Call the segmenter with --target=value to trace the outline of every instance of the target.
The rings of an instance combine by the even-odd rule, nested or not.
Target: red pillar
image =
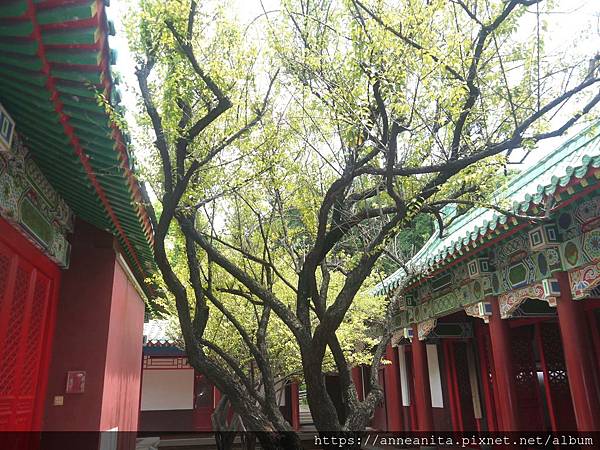
[[[520,431],[519,425],[517,396],[514,386],[514,380],[510,342],[510,332],[507,320],[501,320],[498,299],[496,296],[485,299],[492,304],[492,314],[489,320],[489,326],[495,373],[495,378],[499,399],[501,400],[497,406],[499,410],[498,418],[499,420],[499,431]]]
[[[487,420],[488,430],[492,432],[497,431],[498,427],[497,420],[498,415],[495,406],[493,387],[490,384],[488,377],[488,370],[491,371],[493,379],[495,378],[492,365],[493,365],[491,353],[490,355],[486,354],[486,341],[489,330],[487,326],[485,326],[481,320],[475,321],[476,331],[476,339],[479,353],[480,367],[485,404],[485,416]]]
[[[412,352],[414,379],[415,401],[417,413],[417,431],[421,431],[425,432],[434,431],[432,408],[426,349],[424,342],[418,339],[418,334],[417,325],[413,325]]]
[[[299,387],[297,382],[291,382],[291,424],[293,429],[297,431],[300,427],[299,414]]]
[[[600,377],[600,339],[599,324],[597,320],[593,310],[588,310],[586,315],[588,320],[589,329],[591,333],[594,350],[595,358],[597,365],[597,373]]]
[[[454,359],[454,354],[451,341],[447,339],[442,341],[442,347],[444,354],[444,359],[446,371],[446,380],[449,402],[448,408],[450,411],[452,426],[452,430],[455,431],[462,432],[463,430],[460,401],[456,376],[456,371]]]
[[[387,417],[388,421],[387,425],[388,431],[402,431],[402,420],[400,412],[401,405],[400,390],[400,381],[399,376],[398,357],[397,353],[390,343],[387,345],[385,358],[392,363],[384,366],[385,388],[385,403],[387,410]]]
[[[555,408],[556,406],[552,400],[552,389],[550,383],[546,380],[550,380],[542,338],[541,323],[539,322],[534,323],[535,329],[535,339],[538,350],[542,370],[545,382],[543,383],[545,392],[547,407],[551,425],[552,431],[556,432],[560,431],[557,425],[556,413]]]
[[[362,401],[364,399],[362,375],[362,370],[361,366],[355,366],[357,367],[353,367],[351,371],[352,379],[356,389],[359,401]]]
[[[574,301],[571,294],[569,279],[567,272],[561,272],[556,274],[559,284],[561,294],[557,304],[557,310],[572,401],[577,424],[578,430],[587,432],[600,430],[600,397],[595,378],[595,371],[591,336],[589,336],[582,302]]]
[[[213,386],[213,408],[216,408],[222,397],[220,392],[216,386]]]

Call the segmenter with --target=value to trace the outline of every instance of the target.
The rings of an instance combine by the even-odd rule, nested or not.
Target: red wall
[[[72,247],[70,268],[63,273],[60,296],[58,304],[56,327],[48,384],[44,429],[50,431],[93,431],[110,429],[118,426],[120,430],[136,430],[138,417],[144,306],[142,301],[117,261],[113,236],[79,220],[71,240]],[[81,394],[65,394],[66,375],[69,370],[86,370],[85,392]],[[64,406],[53,406],[54,396],[64,396]]]
[[[100,422],[100,407],[102,400],[107,338],[115,260],[112,237],[83,222],[78,222],[71,240],[72,245],[70,267],[63,274],[57,312],[57,317],[47,392],[46,414],[43,428],[49,431],[67,430],[72,431],[98,430]],[[66,375],[69,370],[86,370],[85,394],[65,394]],[[56,395],[64,397],[64,406],[53,406],[53,400]]]
[[[137,431],[140,395],[144,304],[136,290],[132,285],[121,265],[117,263],[115,267],[107,347],[107,352],[104,379],[104,390],[100,423],[100,429],[104,430],[118,427],[120,431]]]

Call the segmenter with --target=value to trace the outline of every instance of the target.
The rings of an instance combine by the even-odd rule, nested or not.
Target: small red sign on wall
[[[66,394],[79,394],[84,393],[85,385],[86,371],[68,371],[67,373]]]

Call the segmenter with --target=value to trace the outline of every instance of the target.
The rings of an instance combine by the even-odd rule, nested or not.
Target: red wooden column
[[[492,372],[492,379],[495,379],[493,368],[492,355],[486,353],[486,342],[489,331],[488,327],[480,320],[475,321],[476,333],[476,337],[478,348],[483,391],[485,403],[485,416],[487,420],[488,430],[492,432],[497,431],[498,427],[497,419],[498,415],[496,411],[493,388],[490,384],[489,379],[489,372]]]
[[[356,389],[359,401],[362,401],[364,399],[362,375],[362,371],[360,366],[357,366],[352,368],[351,373],[352,379]]]
[[[291,382],[291,423],[293,430],[299,430],[300,426],[299,413],[299,389],[298,382]]]
[[[221,393],[215,385],[213,388],[213,407],[216,408],[221,399],[222,396]],[[195,396],[194,399],[195,401]]]
[[[458,391],[458,382],[456,376],[456,369],[452,344],[451,340],[445,339],[442,345],[444,355],[446,374],[446,380],[449,403],[448,408],[450,411],[453,431],[463,432],[462,415],[462,411],[460,405],[460,397]]]
[[[385,403],[387,410],[387,431],[402,431],[402,418],[400,412],[401,404],[399,370],[398,357],[397,353],[390,343],[386,348],[386,353],[385,358],[392,363],[384,366],[385,388]]]
[[[544,347],[542,339],[541,323],[539,322],[534,323],[535,329],[535,339],[540,359],[541,367],[543,371],[544,381],[544,387],[548,412],[552,429],[555,432],[559,431],[557,424],[557,417],[555,409],[556,408],[555,401],[553,401],[552,389],[549,380],[550,380],[548,366],[546,359],[546,355],[544,351]]]
[[[497,406],[499,410],[498,418],[499,420],[499,431],[520,431],[518,415],[517,395],[514,386],[514,382],[512,360],[510,342],[510,332],[508,322],[501,319],[499,307],[498,298],[494,296],[485,299],[492,304],[492,314],[489,320],[489,326],[495,373],[498,396],[501,400]]]
[[[600,337],[599,324],[595,316],[593,309],[588,309],[586,314],[588,321],[589,328],[592,336],[593,347],[594,347],[595,358],[597,365],[597,373],[600,377]]]
[[[596,383],[593,356],[592,339],[589,335],[582,303],[574,301],[571,294],[569,279],[566,271],[555,274],[558,280],[561,294],[557,304],[557,310],[570,389],[578,430],[587,432],[600,430],[600,397]]]
[[[418,332],[417,325],[413,325],[412,352],[414,380],[415,399],[415,403],[417,411],[417,431],[434,431],[432,407],[431,404],[431,397],[426,350],[426,344],[418,339]]]

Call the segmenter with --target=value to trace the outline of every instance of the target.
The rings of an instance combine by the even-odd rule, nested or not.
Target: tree
[[[219,7],[180,0],[158,1],[144,0],[131,39],[138,58],[137,74],[147,126],[153,131],[156,156],[149,176],[160,201],[160,215],[147,203],[155,233],[154,255],[168,293],[173,298],[190,364],[203,373],[224,393],[248,429],[265,432],[258,435],[264,448],[300,448],[298,439],[281,415],[276,402],[276,336],[288,336],[290,348],[296,348],[313,418],[318,431],[363,430],[384,394],[376,376],[393,330],[394,302],[379,298],[380,309],[348,326],[348,320],[359,308],[393,239],[400,231],[419,226],[424,214],[438,222],[438,233],[444,233],[444,207],[479,204],[496,182],[510,152],[563,134],[600,102],[598,56],[587,61],[555,60],[543,53],[543,40],[519,39],[517,28],[526,9],[542,0],[398,0],[393,4],[363,0],[283,1],[279,13],[264,12],[264,48],[257,47]],[[362,326],[376,329],[370,351],[370,393],[359,402],[350,372],[355,346],[351,335]],[[339,417],[323,380],[329,357],[340,377],[346,418]],[[215,315],[237,334],[235,351],[209,333]],[[568,101],[579,101],[580,109],[557,124],[549,119]]]

